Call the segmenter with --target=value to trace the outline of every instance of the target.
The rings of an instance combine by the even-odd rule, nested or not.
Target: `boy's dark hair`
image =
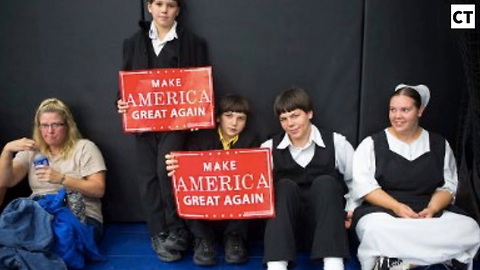
[[[290,112],[294,110],[299,109],[303,110],[304,112],[308,112],[313,111],[313,106],[309,96],[302,88],[292,88],[285,91],[276,97],[274,104],[274,112],[277,117],[279,117],[281,113]]]
[[[177,3],[180,8],[181,6],[182,8],[183,0],[175,0],[173,1],[177,2]],[[151,4],[155,1],[153,0],[147,0],[148,5],[149,4]]]
[[[391,94],[390,99],[390,100],[395,96],[400,96],[402,95],[407,96],[413,99],[414,100],[414,104],[416,108],[420,108],[422,103],[422,100],[420,95],[417,91],[413,89],[408,87],[405,87],[398,90]]]
[[[239,95],[233,94],[222,96],[219,100],[216,112],[217,112],[216,115],[219,116],[224,113],[227,112],[232,112],[243,113],[246,115],[248,115],[250,111],[250,107],[249,103],[247,99]]]

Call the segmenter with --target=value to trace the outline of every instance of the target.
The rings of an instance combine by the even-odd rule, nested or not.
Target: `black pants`
[[[136,145],[138,168],[138,184],[142,206],[144,210],[146,221],[149,231],[152,236],[162,232],[166,232],[186,227],[184,221],[178,217],[175,204],[171,180],[167,175],[165,161],[165,156],[168,152],[183,150],[185,137],[185,131],[176,131],[172,132],[159,132],[145,133],[136,135]]]
[[[223,235],[235,233],[241,236],[243,240],[247,241],[248,224],[248,220],[226,220],[218,221],[196,220],[190,220],[186,223],[188,223],[190,229],[195,238],[199,238],[206,239],[211,241],[215,241],[215,229],[219,227],[223,228]]]
[[[302,232],[306,239],[311,241],[311,260],[318,260],[328,257],[337,257],[348,258],[349,256],[347,232],[344,225],[345,218],[343,189],[339,181],[330,176],[320,176],[313,181],[311,185],[300,185],[288,179],[280,179],[274,183],[276,217],[267,221],[264,240],[264,263],[271,261],[288,261],[291,266],[295,264],[297,249],[298,232]]]

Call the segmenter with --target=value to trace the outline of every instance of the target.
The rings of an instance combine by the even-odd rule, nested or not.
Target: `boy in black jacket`
[[[185,223],[177,214],[175,207],[170,179],[168,178],[163,157],[169,152],[183,150],[185,139],[188,131],[163,131],[161,132],[144,132],[135,134],[136,158],[138,166],[136,182],[138,186],[145,219],[150,233],[152,247],[159,259],[165,262],[171,262],[180,260],[184,251],[188,248],[189,238]],[[140,21],[141,29],[123,42],[123,57],[122,70],[129,70],[163,68],[181,68],[209,66],[207,47],[206,41],[179,25],[176,20],[182,8],[183,0],[146,0],[148,11],[152,18],[152,22]],[[117,109],[120,114],[126,113],[129,108],[129,104],[118,96]]]

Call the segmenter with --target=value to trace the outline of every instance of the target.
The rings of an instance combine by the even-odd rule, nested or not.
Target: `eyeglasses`
[[[50,124],[39,124],[39,128],[45,130],[49,130],[47,129],[51,128],[55,130],[60,128],[64,126],[66,124],[64,123],[54,123]]]

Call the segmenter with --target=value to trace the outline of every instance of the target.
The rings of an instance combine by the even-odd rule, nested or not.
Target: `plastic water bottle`
[[[49,162],[46,156],[39,152],[35,154],[33,162],[34,166],[38,166],[43,165],[48,166],[49,164]]]

